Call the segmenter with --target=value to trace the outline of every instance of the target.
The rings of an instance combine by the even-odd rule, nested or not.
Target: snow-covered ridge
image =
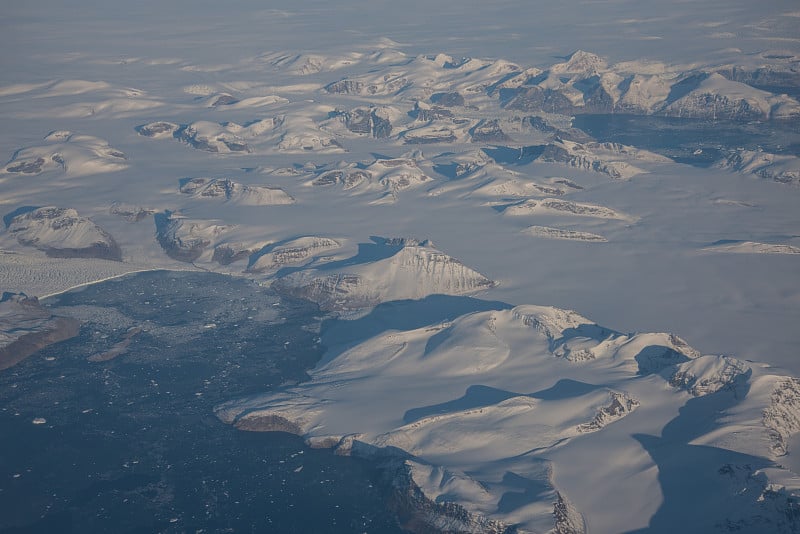
[[[156,239],[166,253],[173,259],[186,262],[193,262],[201,257],[207,248],[217,242],[222,234],[230,229],[230,225],[223,224],[219,221],[190,219],[180,214],[167,212],[163,214],[156,214],[155,218],[156,228]]]
[[[655,114],[687,118],[754,120],[781,119],[800,115],[800,102],[784,94],[776,94],[748,85],[740,80],[758,83],[730,66],[717,69],[711,66],[683,71],[661,65],[654,69],[640,62],[632,62],[610,65],[600,56],[579,50],[572,54],[566,62],[553,65],[522,83],[516,83],[511,87],[498,86],[506,108],[527,111],[543,110],[562,113],[614,113]]]
[[[303,236],[278,245],[270,245],[252,255],[247,271],[254,272],[262,272],[271,271],[286,265],[292,265],[305,263],[322,254],[340,248],[341,244],[337,241],[329,238],[312,236]]]
[[[766,243],[750,241],[723,241],[704,248],[703,250],[710,252],[742,254],[800,254],[800,247],[784,244]]]
[[[753,174],[761,178],[782,183],[788,183],[796,185],[800,184],[800,158],[792,155],[768,153],[768,152],[739,149],[717,162],[716,167],[749,174]]]
[[[545,213],[549,214],[570,215],[584,217],[590,217],[608,219],[631,220],[631,217],[627,215],[607,207],[593,204],[576,202],[555,198],[545,198],[540,200],[528,199],[518,203],[510,205],[504,210],[504,214],[511,216],[519,216],[541,214]]]
[[[301,435],[316,446],[335,446],[350,454],[372,454],[375,447],[408,463],[414,482],[428,498],[452,500],[472,513],[531,532],[557,528],[555,511],[532,493],[512,508],[503,504],[508,487],[499,481],[512,477],[535,483],[553,495],[547,502],[554,503],[556,492],[566,500],[568,496],[553,475],[570,456],[559,451],[580,451],[598,459],[585,465],[584,478],[593,479],[609,468],[599,458],[609,453],[593,449],[594,439],[611,440],[632,459],[610,468],[614,475],[635,481],[640,445],[630,434],[667,425],[691,398],[715,396],[729,406],[727,419],[703,440],[717,441],[732,431],[740,442],[725,441],[724,447],[769,458],[800,429],[800,396],[796,378],[769,378],[762,369],[725,356],[701,356],[678,337],[668,334],[622,334],[602,327],[574,312],[545,306],[528,306],[471,313],[411,330],[387,329],[354,345],[332,346],[307,383],[223,404],[215,412],[224,421],[246,430],[283,430]],[[741,501],[741,514],[762,514],[757,494]],[[753,425],[754,431],[739,435],[740,424]],[[788,472],[779,469],[770,476],[783,480]],[[580,510],[572,508],[572,518],[581,525]],[[732,497],[739,489],[723,487]],[[579,351],[592,357],[572,358]],[[768,514],[785,513],[781,506]],[[737,409],[746,410],[742,417],[734,415]],[[744,396],[750,387],[758,393]]]
[[[603,173],[615,179],[626,180],[647,171],[632,165],[629,160],[656,163],[670,162],[667,158],[648,151],[616,143],[580,143],[558,138],[554,141],[546,145],[541,154],[537,159],[541,161],[563,163],[571,167]]]
[[[359,264],[357,257],[341,266],[334,263],[324,267],[292,273],[275,281],[272,287],[281,293],[310,300],[326,310],[367,308],[386,301],[401,299],[417,299],[433,294],[443,294],[458,295],[471,293],[492,287],[494,282],[455,259],[435,249],[431,246],[403,242],[399,245],[389,240],[371,246],[384,258]]]
[[[774,95],[766,91],[754,88],[742,83],[726,79],[723,75],[716,73],[705,75],[697,75],[693,78],[688,78],[681,82],[689,90],[687,94],[667,104],[661,111],[663,115],[693,118],[704,118],[714,120],[721,118],[744,120],[762,120],[792,118],[800,115],[800,103],[786,95]],[[675,87],[671,90],[675,93]]]
[[[242,184],[229,179],[213,178],[189,178],[181,181],[179,191],[195,198],[210,198],[223,199],[240,205],[253,206],[285,205],[295,203],[294,198],[279,188],[264,186],[257,186]]]
[[[138,126],[136,130],[142,136],[158,139],[165,138],[175,138],[197,149],[215,153],[261,153],[273,151],[286,152],[302,152],[306,151],[329,152],[341,152],[342,148],[334,136],[323,131],[319,127],[311,118],[301,115],[281,115],[270,118],[259,119],[243,124],[231,122],[220,123],[202,120],[183,126],[165,121],[159,121]]]
[[[669,379],[671,386],[684,388],[695,396],[702,396],[717,392],[723,388],[735,388],[742,385],[752,373],[752,369],[743,362],[731,357],[706,355],[678,365],[676,370]]]
[[[57,257],[97,258],[102,259],[121,260],[121,252],[119,246],[110,234],[89,219],[80,216],[76,210],[69,208],[61,208],[49,206],[37,208],[15,216],[11,219],[6,231],[15,237],[20,244],[34,247],[45,252],[48,256]]]
[[[523,233],[536,237],[550,239],[569,240],[591,242],[607,242],[606,238],[600,235],[592,233],[572,230],[568,230],[550,227],[532,225],[523,230]]]
[[[14,175],[36,175],[50,171],[59,171],[70,176],[77,176],[119,171],[128,167],[127,156],[121,151],[110,146],[107,141],[96,137],[63,130],[57,130],[49,133],[44,139],[45,144],[19,149],[5,166],[2,172]]]
[[[379,197],[372,202],[377,204],[392,203],[396,201],[400,192],[417,187],[432,180],[420,166],[417,160],[418,154],[410,153],[402,157],[389,159],[380,158],[368,163],[351,163],[343,162],[317,171],[315,177],[307,182],[307,185],[317,187],[339,186],[345,191],[352,191],[356,193],[378,193]]]

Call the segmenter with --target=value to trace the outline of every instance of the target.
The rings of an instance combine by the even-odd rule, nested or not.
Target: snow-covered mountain
[[[528,111],[541,110],[560,113],[617,113],[652,114],[688,118],[751,120],[765,120],[797,117],[800,112],[800,104],[796,99],[785,94],[775,94],[738,81],[753,79],[741,75],[734,69],[679,71],[662,67],[655,73],[645,64],[634,62],[610,66],[602,56],[579,50],[570,55],[566,62],[553,65],[542,73],[513,88],[501,88],[500,93],[507,108]]]
[[[4,173],[21,176],[36,175],[50,171],[60,172],[68,176],[96,174],[119,171],[128,167],[127,158],[123,152],[110,146],[107,141],[96,137],[63,130],[51,131],[44,139],[45,144],[18,149],[3,170]]]
[[[340,243],[334,239],[312,236],[305,236],[276,245],[269,245],[257,253],[252,254],[248,271],[253,272],[260,272],[271,271],[287,265],[293,265],[306,263],[323,254],[341,247]]]
[[[504,214],[512,216],[520,216],[545,213],[552,214],[567,215],[608,219],[630,220],[629,216],[607,207],[592,204],[582,203],[555,198],[546,198],[539,200],[530,199],[510,205],[504,209]]]
[[[656,163],[669,162],[668,158],[653,153],[648,151],[614,143],[579,143],[561,139],[557,139],[544,147],[542,152],[537,159],[541,161],[562,163],[568,166],[604,173],[615,179],[626,180],[646,171],[630,163],[638,161]]]
[[[374,245],[365,245],[364,249],[377,249],[372,254],[378,255],[379,259],[359,263],[359,257],[344,261],[342,265],[335,263],[319,268],[296,272],[277,279],[272,287],[280,293],[311,300],[327,310],[345,310],[371,307],[381,302],[402,299],[417,299],[433,294],[463,295],[493,287],[494,282],[455,259],[435,249],[430,243],[404,239],[378,239]]]
[[[560,480],[559,474],[576,455],[588,455],[581,472],[583,481],[602,479],[608,487],[628,486],[625,495],[606,497],[619,516],[615,524],[621,529],[637,513],[622,505],[633,494],[649,491],[649,476],[643,476],[641,444],[634,436],[668,424],[681,409],[692,414],[693,398],[713,398],[720,411],[696,442],[715,447],[704,469],[711,472],[755,467],[727,463],[725,450],[775,459],[786,453],[785,445],[800,429],[800,404],[796,379],[771,375],[767,369],[724,356],[701,355],[676,336],[665,334],[622,334],[602,327],[574,312],[539,306],[519,306],[515,308],[476,312],[413,329],[388,329],[356,344],[332,345],[308,383],[227,403],[217,408],[219,418],[245,430],[281,430],[295,433],[320,446],[332,446],[351,454],[369,454],[371,446],[399,456],[408,465],[414,482],[431,501],[453,500],[470,512],[529,533],[558,529],[556,493],[571,502],[579,517],[580,505],[571,497],[580,481]],[[792,528],[790,492],[799,490],[798,479],[778,489],[792,477],[784,467],[753,471],[755,491],[742,493],[719,475],[704,484],[731,501],[724,509],[706,509],[701,528],[715,528],[731,511],[754,526],[781,525],[782,532]],[[616,444],[615,457],[629,459],[610,466],[603,460],[608,451],[593,447],[596,434]],[[762,506],[764,492],[783,491],[783,500],[773,508]],[[512,479],[541,493],[514,493]],[[346,333],[348,320],[337,326]]]
[[[230,229],[229,225],[221,224],[217,221],[209,220],[199,220],[188,218],[178,213],[155,214],[156,228],[156,238],[166,254],[179,261],[192,262],[200,258],[208,247],[216,242],[220,236]]]
[[[219,123],[208,121],[196,121],[184,126],[164,121],[149,123],[137,127],[138,133],[143,136],[157,139],[166,138],[175,138],[194,148],[214,153],[251,153],[268,151],[295,152],[309,151],[342,152],[341,146],[333,136],[322,131],[312,119],[304,116],[289,116],[283,115],[265,119],[257,119],[242,125],[232,122]]]
[[[263,206],[292,204],[296,200],[281,189],[265,186],[254,186],[239,183],[229,179],[205,178],[188,178],[181,181],[180,192],[196,198],[209,198],[220,199],[247,206]]]
[[[332,169],[324,168],[318,171],[313,179],[306,184],[316,188],[327,188],[331,186],[337,186],[346,191],[351,191],[355,193],[370,192],[378,193],[379,197],[371,202],[380,204],[396,202],[399,192],[417,187],[432,180],[420,166],[418,160],[422,156],[411,153],[398,158],[384,159],[377,159],[369,163],[350,163],[344,162],[334,165]]]
[[[715,164],[720,168],[727,169],[749,174],[753,174],[761,178],[782,183],[800,184],[800,158],[796,156],[758,151],[739,149]]]
[[[15,216],[10,219],[7,230],[21,245],[34,247],[53,257],[70,257],[121,260],[121,252],[119,246],[110,234],[89,219],[79,216],[75,209],[48,206],[34,209]]]
[[[419,532],[584,532],[687,531],[798,532],[800,397],[796,356],[798,227],[799,173],[796,125],[800,82],[797,51],[738,52],[720,40],[713,57],[673,63],[648,59],[619,60],[580,50],[552,60],[556,45],[543,42],[537,66],[495,57],[462,57],[486,35],[522,46],[529,36],[493,33],[452,41],[458,55],[419,51],[427,40],[360,42],[355,29],[326,24],[325,39],[346,33],[348,44],[321,50],[290,50],[261,33],[239,56],[229,53],[239,37],[212,51],[200,41],[179,50],[195,59],[60,53],[48,68],[86,70],[85,81],[17,68],[7,75],[32,78],[0,87],[0,200],[5,228],[0,231],[0,288],[42,295],[143,269],[198,269],[247,278],[286,297],[308,299],[325,312],[318,342],[327,352],[305,381],[218,406],[218,417],[242,430],[281,430],[301,435],[312,445],[369,458],[392,475],[399,514]],[[16,297],[0,303],[0,367],[77,331],[77,324],[49,316],[46,308]],[[760,40],[799,17],[789,11],[777,19],[747,22]],[[123,354],[133,330],[108,352],[86,354],[97,369]],[[616,125],[620,115],[633,116],[642,132],[592,130],[591,122]],[[254,20],[283,19],[293,29],[312,13],[265,11]],[[640,333],[615,332],[569,308]],[[625,18],[626,31],[643,31],[652,21]],[[432,20],[445,30],[466,14]],[[412,30],[423,27],[433,18],[420,11]],[[663,328],[686,336],[701,353],[675,334],[646,332]],[[374,235],[431,236],[433,242]],[[30,26],[9,24],[16,36]]]

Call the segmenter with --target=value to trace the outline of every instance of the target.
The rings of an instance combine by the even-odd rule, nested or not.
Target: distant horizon
[[[153,58],[167,56],[186,61],[233,62],[252,54],[293,50],[315,52],[375,47],[383,39],[394,41],[406,52],[504,58],[528,66],[542,66],[580,49],[606,56],[611,62],[647,60],[681,64],[718,61],[771,49],[799,50],[800,40],[796,27],[800,20],[800,11],[793,0],[757,2],[747,0],[702,2],[668,2],[623,0],[603,2],[574,0],[543,8],[535,3],[516,0],[498,2],[406,1],[355,1],[332,4],[315,0],[302,0],[270,4],[249,0],[219,6],[215,1],[141,2],[126,4],[82,0],[68,4],[39,0],[6,6],[0,41],[0,63],[7,75],[32,61],[68,69],[71,60],[88,53],[121,60],[143,55]]]

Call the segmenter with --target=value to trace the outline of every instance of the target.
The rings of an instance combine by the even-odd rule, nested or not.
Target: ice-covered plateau
[[[602,480],[621,494],[600,496],[616,516],[598,530],[619,531],[637,528],[637,514],[625,505],[632,498],[674,499],[669,487],[653,491],[652,472],[669,468],[641,436],[657,435],[671,422],[705,413],[698,399],[709,398],[717,410],[692,441],[712,448],[699,464],[688,454],[686,462],[708,480],[698,483],[698,491],[722,492],[723,504],[704,509],[695,531],[715,531],[727,520],[740,521],[750,531],[794,532],[800,525],[793,508],[800,480],[774,461],[786,452],[787,444],[800,428],[800,387],[796,378],[772,375],[767,368],[723,356],[701,355],[675,335],[655,333],[622,334],[598,325],[570,310],[527,305],[471,313],[412,329],[370,330],[369,317],[356,320],[372,334],[355,344],[340,337],[335,325],[328,331],[327,352],[306,383],[226,403],[216,409],[217,416],[240,429],[254,431],[284,430],[305,437],[311,445],[333,447],[340,453],[394,458],[405,463],[410,486],[421,491],[427,503],[455,502],[462,510],[460,532],[582,532],[585,523],[580,511],[587,498],[581,480]],[[745,472],[750,491],[729,484],[727,471]],[[568,476],[574,461],[581,466],[578,480]],[[472,521],[476,518],[490,519],[496,531]]]

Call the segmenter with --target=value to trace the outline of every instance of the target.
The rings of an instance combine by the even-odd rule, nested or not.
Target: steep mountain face
[[[256,253],[257,249],[252,248],[249,244],[237,242],[231,243],[223,243],[214,247],[214,251],[212,257],[212,261],[224,266],[247,259],[252,255]]]
[[[771,79],[766,70],[746,71],[730,67],[719,72],[696,71],[678,72],[663,71],[654,73],[638,64],[608,65],[600,56],[577,50],[566,62],[554,65],[538,76],[528,79],[525,83],[503,89],[500,93],[507,109],[526,111],[544,111],[564,114],[621,112],[635,114],[652,114],[688,118],[746,120],[767,120],[800,116],[800,103],[794,98],[756,88],[752,82],[758,79],[756,72],[762,72],[765,80]],[[790,86],[796,85],[794,77],[781,70],[774,78]],[[754,84],[763,87],[783,85],[762,82]]]
[[[229,229],[230,225],[218,224],[213,221],[189,219],[179,214],[171,213],[157,214],[155,218],[156,226],[156,239],[166,253],[172,258],[179,261],[192,262],[198,259],[210,245],[217,241],[220,235]]]
[[[800,114],[800,104],[795,100],[785,95],[777,95],[751,87],[745,84],[728,80],[720,74],[713,73],[708,75],[698,75],[688,78],[672,87],[671,92],[675,97],[669,99],[661,111],[663,115],[689,118],[743,120],[763,120],[796,117]]]
[[[775,377],[774,383],[768,405],[763,412],[762,425],[766,427],[768,436],[771,442],[772,453],[776,456],[783,456],[789,452],[789,439],[800,431],[800,380],[792,377]]]
[[[773,154],[768,152],[739,149],[717,162],[716,167],[754,175],[767,180],[791,184],[800,184],[800,158],[790,155]]]
[[[541,161],[562,163],[571,167],[603,173],[615,179],[624,180],[645,172],[629,162],[636,161],[659,163],[670,162],[667,158],[651,152],[616,143],[579,143],[558,138],[545,146],[541,154],[537,159]]]
[[[718,392],[723,389],[734,389],[743,385],[752,373],[751,369],[742,362],[731,357],[719,356],[702,356],[678,365],[676,370],[670,379],[670,385],[683,388],[693,395],[698,397]]]
[[[180,127],[180,125],[165,121],[158,121],[156,122],[148,123],[137,127],[136,130],[138,134],[145,137],[156,138],[172,137]]]
[[[389,300],[422,298],[432,294],[443,294],[458,295],[471,293],[492,287],[495,283],[455,259],[429,246],[412,243],[397,245],[390,242],[375,246],[383,249],[384,259],[343,267],[335,266],[293,273],[273,282],[273,288],[280,293],[311,300],[327,310],[340,310],[364,308]]]
[[[231,123],[223,125],[206,121],[198,121],[175,131],[175,136],[192,147],[201,150],[224,153],[233,152],[252,152],[246,138],[248,132],[244,131],[240,125]]]
[[[373,181],[372,175],[369,171],[363,170],[354,167],[350,167],[341,170],[325,171],[320,172],[318,176],[309,183],[313,186],[322,186],[341,185],[344,190],[349,190],[357,187],[362,184],[367,184]]]
[[[37,248],[52,257],[95,258],[121,261],[121,250],[112,236],[89,219],[79,216],[77,211],[71,208],[41,207],[13,217],[6,231],[15,236],[20,244]]]
[[[316,257],[327,252],[340,248],[341,244],[337,241],[329,238],[310,236],[304,236],[279,245],[271,245],[266,247],[258,253],[254,254],[248,267],[249,272],[261,272],[272,271],[283,266],[306,263]]]
[[[411,81],[402,74],[398,73],[390,73],[379,77],[356,80],[352,80],[346,79],[328,84],[325,89],[328,93],[337,94],[365,96],[388,95],[396,93],[410,85]]]
[[[319,151],[324,152],[339,152],[343,150],[334,136],[323,131],[312,119],[301,115],[281,115],[270,118],[259,119],[243,124],[231,122],[220,123],[209,121],[197,121],[187,125],[180,126],[164,121],[160,121],[139,126],[137,130],[140,135],[156,139],[173,138],[183,142],[196,149],[214,153],[260,153],[272,151],[287,152]]]
[[[334,117],[342,121],[347,129],[352,133],[368,135],[375,138],[381,139],[389,137],[393,129],[392,122],[392,117],[396,113],[388,107],[358,107],[348,111],[335,113]]]
[[[794,54],[788,53],[778,54],[766,52],[761,54],[762,63],[757,66],[729,65],[716,68],[716,72],[730,80],[746,84],[758,88],[783,88],[796,87],[800,85],[800,58]]]

